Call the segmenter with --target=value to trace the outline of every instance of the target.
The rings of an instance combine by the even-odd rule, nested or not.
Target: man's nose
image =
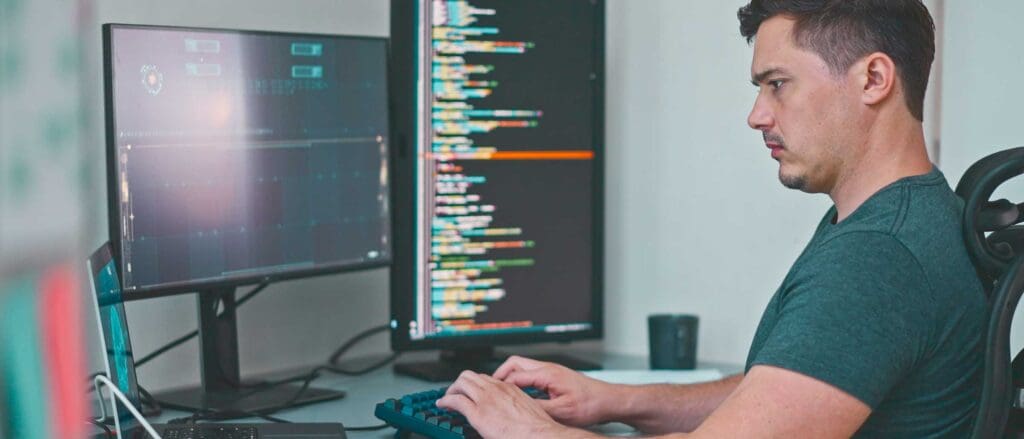
[[[748,124],[752,129],[764,131],[772,126],[774,122],[772,114],[769,107],[763,101],[760,95],[755,100],[753,107],[748,117]]]

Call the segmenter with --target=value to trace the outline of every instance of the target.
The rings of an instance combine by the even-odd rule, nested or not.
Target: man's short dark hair
[[[868,54],[876,52],[884,53],[892,59],[902,80],[907,106],[914,117],[923,121],[924,98],[935,50],[935,32],[934,23],[926,7],[918,0],[754,0],[738,10],[741,34],[751,43],[763,21],[778,15],[795,19],[794,38],[797,46],[813,51],[825,61],[834,75],[844,74],[857,61]]]

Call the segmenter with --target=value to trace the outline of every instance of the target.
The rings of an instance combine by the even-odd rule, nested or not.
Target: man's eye
[[[773,81],[768,81],[768,84],[775,90],[779,90],[783,84],[785,82],[782,80],[771,80]]]

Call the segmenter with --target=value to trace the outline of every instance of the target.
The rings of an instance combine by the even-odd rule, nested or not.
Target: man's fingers
[[[533,400],[538,403],[538,404],[544,411],[550,415],[553,415],[557,411],[557,407],[560,403],[553,401],[555,400],[538,399]]]
[[[500,391],[509,397],[523,396],[527,395],[523,391],[514,385],[505,382],[492,377],[488,377],[484,375],[479,376],[484,382],[483,389],[488,392]]]
[[[436,405],[441,408],[456,411],[467,417],[471,423],[476,419],[477,408],[473,401],[463,394],[447,394],[447,395],[437,400]]]
[[[550,386],[551,380],[549,372],[543,369],[533,369],[531,370],[519,370],[511,372],[503,381],[510,383],[519,387],[535,387],[546,391]]]
[[[523,367],[519,357],[515,356],[511,356],[498,367],[492,376],[497,379],[502,380],[510,373],[516,370],[521,370]]]
[[[464,395],[473,401],[478,401],[483,394],[482,386],[483,382],[482,378],[476,373],[469,371],[464,371],[454,383],[447,388],[446,395]]]
[[[504,380],[507,375],[512,372],[518,370],[524,370],[533,369],[541,366],[544,363],[538,361],[514,355],[508,358],[494,373],[493,377],[499,380]]]

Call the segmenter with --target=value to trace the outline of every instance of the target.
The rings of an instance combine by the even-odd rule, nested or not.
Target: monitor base
[[[247,412],[268,413],[282,408],[282,404],[288,403],[301,391],[301,385],[281,385],[261,390],[257,386],[226,391],[208,392],[198,386],[185,388],[174,389],[156,394],[154,397],[163,407],[192,412],[210,410],[221,412]],[[345,397],[345,392],[309,387],[300,396],[288,406],[297,406],[338,399]]]
[[[395,373],[433,382],[454,381],[463,370],[470,370],[481,373],[491,374],[508,358],[509,354],[496,352],[491,348],[445,351],[440,352],[439,360],[397,363],[393,367]],[[528,355],[532,359],[559,364],[574,370],[598,370],[602,368],[599,363],[588,361],[562,354],[551,354],[547,355]]]

